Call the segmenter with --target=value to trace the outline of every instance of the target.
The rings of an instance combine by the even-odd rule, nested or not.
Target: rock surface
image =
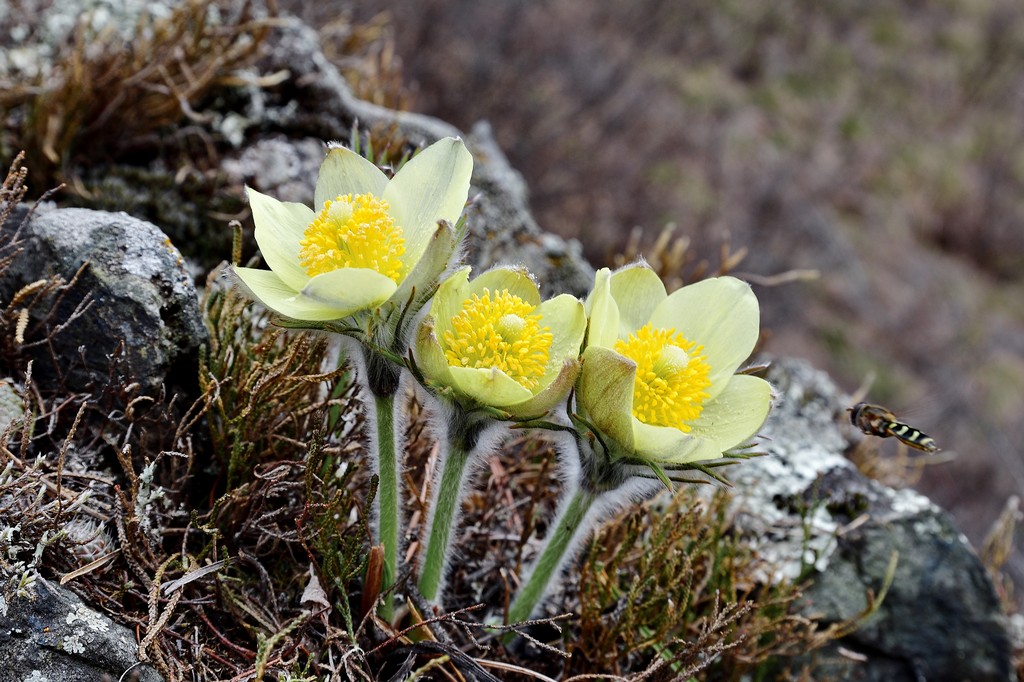
[[[197,293],[179,252],[156,226],[123,213],[74,209],[41,209],[21,230],[20,252],[0,281],[0,300],[10,301],[21,288],[46,277],[58,277],[70,283],[80,268],[87,264],[77,282],[56,302],[55,314],[49,317],[50,305],[31,306],[32,324],[39,322],[53,329],[71,319],[67,325],[52,335],[52,344],[39,346],[32,351],[37,358],[35,377],[41,381],[62,381],[67,390],[80,391],[111,380],[111,356],[117,355],[115,380],[141,383],[145,392],[157,392],[166,381],[186,385],[195,381],[195,353],[206,338]],[[10,220],[4,230],[16,229],[18,220]],[[51,350],[61,366],[53,366]]]
[[[136,680],[140,682],[160,682],[162,678],[151,666],[138,664],[138,648],[134,634],[129,628],[115,623],[106,616],[88,607],[75,595],[67,589],[38,577],[29,590],[32,594],[0,606],[0,679],[12,682],[60,682],[104,680]]]
[[[894,490],[861,475],[843,453],[858,435],[849,427],[845,410],[849,402],[828,377],[801,360],[776,361],[768,376],[780,394],[764,432],[766,455],[731,469],[728,475],[736,487],[737,531],[743,534],[773,566],[776,576],[812,578],[801,610],[826,624],[854,618],[868,607],[868,593],[881,594],[892,559],[897,561],[892,581],[879,608],[853,633],[831,644],[814,658],[815,678],[896,682],[926,680],[1008,680],[1011,673],[1011,645],[1006,624],[990,576],[962,534],[955,529],[950,516],[913,489]]]

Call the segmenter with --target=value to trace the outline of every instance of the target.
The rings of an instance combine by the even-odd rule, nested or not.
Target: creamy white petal
[[[451,386],[453,381],[447,360],[435,334],[434,322],[433,318],[428,316],[423,321],[418,328],[414,349],[414,358],[418,368],[429,382],[441,386]]]
[[[715,441],[688,434],[672,427],[656,426],[645,424],[634,418],[633,423],[635,438],[635,448],[637,456],[657,462],[669,464],[679,464],[713,459],[721,457],[722,450]]]
[[[314,205],[317,213],[323,208],[325,202],[347,194],[359,195],[368,193],[381,198],[388,183],[388,177],[373,163],[350,149],[342,147],[334,147],[329,149],[320,169],[315,189]]]
[[[450,366],[449,370],[453,379],[454,387],[460,392],[472,398],[481,404],[499,408],[525,402],[534,397],[532,393],[502,371],[496,368],[474,368]]]
[[[610,292],[616,302],[620,318],[617,334],[619,338],[625,338],[647,324],[658,304],[665,300],[667,293],[661,278],[649,267],[642,263],[638,263],[621,268],[610,276]]]
[[[544,387],[525,402],[508,406],[508,410],[517,418],[531,418],[543,415],[561,403],[565,401],[578,375],[581,365],[578,359],[564,360],[555,378],[546,384],[540,384]]]
[[[469,293],[482,295],[485,289],[491,292],[492,298],[495,293],[505,290],[532,305],[536,306],[540,304],[540,295],[537,285],[525,268],[519,267],[503,267],[493,268],[474,278],[470,283]]]
[[[549,349],[549,361],[540,383],[544,385],[554,379],[559,373],[565,360],[576,360],[579,356],[586,327],[586,317],[582,302],[568,294],[562,294],[540,304],[534,311],[541,316],[540,328],[549,327],[552,334],[552,343]]]
[[[625,450],[632,451],[634,447],[634,438],[632,410],[635,379],[637,366],[635,362],[609,349],[597,346],[589,346],[582,355],[583,365],[578,382],[577,398],[595,427],[618,442]]]
[[[429,314],[434,320],[435,332],[439,340],[443,340],[444,334],[453,330],[451,320],[462,311],[463,302],[469,297],[469,283],[470,267],[466,266],[456,271],[449,277],[441,283],[430,304]]]
[[[693,435],[701,436],[715,441],[723,452],[746,442],[760,429],[768,415],[771,403],[771,386],[761,378],[745,375],[736,375],[730,380],[725,388],[717,397],[706,404],[700,418],[691,423]]]
[[[290,287],[273,271],[237,267],[232,269],[240,281],[258,301],[271,310],[287,317],[301,321],[326,321],[339,319],[345,317],[349,314],[348,310],[332,307],[305,297]]]
[[[431,289],[436,286],[441,276],[447,268],[457,245],[456,235],[450,225],[445,224],[439,227],[432,236],[422,257],[412,270],[401,281],[394,298],[404,306],[413,294],[413,288],[417,300],[422,300],[431,295]]]
[[[613,347],[617,339],[620,322],[620,314],[616,301],[612,295],[610,283],[611,271],[607,268],[601,268],[596,274],[594,287],[584,304],[588,317],[587,345],[608,348]]]
[[[300,240],[314,217],[313,211],[303,204],[280,201],[247,187],[247,195],[249,200],[255,226],[255,237],[264,260],[271,269],[293,289],[300,290],[310,278],[299,263]]]
[[[684,287],[674,292],[658,305],[650,319],[655,328],[673,328],[688,339],[703,347],[703,352],[710,367],[711,386],[707,390],[710,398],[717,396],[740,365],[751,353],[759,335],[759,313],[758,302],[749,285],[733,277],[720,277],[706,280]]]
[[[370,310],[385,302],[396,290],[397,286],[394,281],[372,269],[360,268],[344,268],[318,275],[310,280],[301,293],[305,296],[332,308],[347,311],[347,315],[363,310]]]
[[[439,220],[446,220],[454,225],[460,217],[468,197],[474,159],[459,138],[444,138],[426,148],[411,158],[384,188],[383,198],[389,202],[392,215],[403,231],[406,241],[406,252],[402,258],[410,270],[419,259],[435,231]]]

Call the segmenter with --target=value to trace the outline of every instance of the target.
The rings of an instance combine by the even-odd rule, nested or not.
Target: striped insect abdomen
[[[926,452],[935,452],[938,448],[934,440],[919,430],[906,424],[896,421],[890,421],[886,426],[886,431],[893,436],[910,447]]]

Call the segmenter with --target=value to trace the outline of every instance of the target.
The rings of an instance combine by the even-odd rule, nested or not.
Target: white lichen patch
[[[65,620],[68,625],[73,625],[79,622],[93,632],[106,632],[109,628],[109,623],[102,615],[97,612],[90,609],[83,604],[77,604],[74,612],[68,614]]]
[[[911,527],[916,535],[924,537],[936,536],[940,536],[944,533],[944,528],[937,517],[933,515],[927,515],[915,520]],[[966,538],[961,535],[957,538],[968,545]]]
[[[1018,651],[1024,648],[1024,614],[1018,613],[1007,616],[1007,630],[1011,638],[1013,645],[1013,650]]]
[[[847,444],[837,421],[835,402],[838,392],[827,376],[807,368],[795,368],[803,375],[779,390],[778,401],[768,422],[762,431],[763,439],[758,449],[767,454],[730,468],[726,476],[735,483],[737,493],[733,503],[736,529],[763,563],[759,578],[768,582],[798,579],[809,569],[825,572],[836,550],[840,524],[825,507],[825,500],[818,500],[814,493],[815,484],[834,471],[851,469],[852,465],[842,454]]]
[[[5,431],[17,422],[23,422],[25,417],[24,389],[9,379],[0,379],[0,432]]]
[[[72,654],[81,654],[85,652],[85,645],[83,642],[79,633],[74,633],[63,638],[60,645],[63,650]]]
[[[909,516],[936,509],[936,506],[927,497],[910,489],[904,489],[897,492],[890,501],[893,513],[900,516]]]
[[[51,682],[48,677],[40,671],[36,670],[31,672],[28,676],[24,678],[23,682]]]

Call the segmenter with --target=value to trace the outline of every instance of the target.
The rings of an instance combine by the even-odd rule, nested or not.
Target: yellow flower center
[[[493,295],[485,288],[483,296],[474,295],[463,303],[462,310],[451,319],[452,330],[444,332],[445,355],[449,365],[476,368],[497,368],[524,387],[531,390],[537,387],[539,378],[544,374],[553,337],[549,327],[540,327],[541,316],[533,312],[535,307],[505,289]]]
[[[368,193],[355,196],[348,194],[326,201],[322,210],[306,229],[300,242],[299,261],[310,277],[343,268],[369,268],[398,282],[402,273],[403,264],[400,258],[405,252],[405,241],[401,227],[395,225],[387,202]]]
[[[677,428],[688,433],[692,427],[687,423],[696,419],[701,415],[704,402],[710,396],[703,390],[710,386],[709,374],[710,368],[701,352],[703,348],[688,340],[673,329],[654,329],[650,323],[625,340],[617,340],[614,350],[637,363],[633,402],[633,415],[644,424]]]

